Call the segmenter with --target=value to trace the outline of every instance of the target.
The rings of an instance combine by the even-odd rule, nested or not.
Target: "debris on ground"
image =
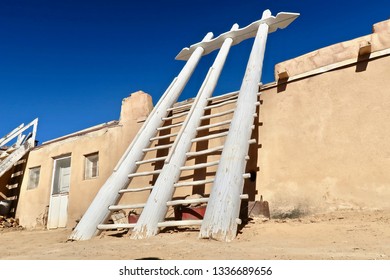
[[[0,216],[0,229],[3,228],[21,228],[23,227],[19,225],[19,220],[14,218],[7,218],[3,216]]]

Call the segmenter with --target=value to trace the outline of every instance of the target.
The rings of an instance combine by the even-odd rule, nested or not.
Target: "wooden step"
[[[168,221],[160,222],[156,225],[159,227],[169,227],[186,226],[201,226],[203,220],[177,220],[175,221]]]
[[[151,143],[153,141],[164,139],[165,139],[173,137],[175,137],[179,134],[177,133],[171,133],[173,134],[168,134],[154,137],[150,138]]]
[[[133,192],[139,192],[143,191],[152,190],[154,186],[146,186],[148,187],[135,188],[127,189],[123,189],[119,191],[119,194],[121,194]]]
[[[6,152],[2,152],[0,155],[0,159],[4,159],[10,155]]]
[[[125,209],[135,209],[144,208],[146,204],[147,203],[139,203],[141,204],[136,204],[120,205],[112,205],[107,208],[111,211],[115,211]]]
[[[204,150],[192,152],[187,152],[186,155],[188,157],[192,157],[202,155],[209,154],[217,151],[221,151],[222,150],[224,146],[222,145],[220,146],[219,146],[207,149],[208,150]]]
[[[175,187],[180,187],[193,186],[206,184],[214,182],[214,178],[212,178],[210,179],[194,181],[188,181],[179,183],[175,183],[174,186]]]
[[[170,120],[184,116],[185,116],[189,113],[188,112],[187,110],[186,112],[175,114],[171,116],[162,118],[162,120],[167,121],[165,120]]]
[[[173,206],[187,204],[192,204],[197,203],[195,204],[207,203],[209,199],[210,198],[206,197],[205,198],[187,199],[176,200],[168,201],[166,205],[169,206]]]
[[[164,157],[153,158],[140,161],[137,161],[136,164],[139,165],[143,165],[141,164],[156,162],[165,160],[168,157],[166,156],[162,156]]]
[[[219,163],[219,159],[218,161],[203,163],[198,164],[189,166],[184,166],[180,168],[181,171],[190,170],[200,169],[202,168],[218,165]]]
[[[231,123],[231,120],[228,120],[224,121],[217,123],[207,125],[198,127],[197,130],[198,131],[211,128],[221,126],[226,125]]]
[[[204,109],[207,110],[215,108],[224,106],[225,105],[236,103],[238,101],[235,99],[231,99],[233,100],[229,100],[221,102],[217,104],[213,104],[205,107]]]
[[[202,220],[180,220],[176,221],[168,221],[160,222],[156,225],[159,227],[164,227],[185,226],[200,226],[202,222]],[[99,224],[96,229],[103,230],[124,229],[128,229],[133,228],[137,225],[134,223],[132,224],[128,223],[125,223],[121,224]]]
[[[237,97],[239,92],[237,91],[235,92],[233,92],[221,95],[215,96],[208,98],[208,101],[211,101],[216,102],[218,99],[218,101],[227,99],[233,97]]]
[[[174,111],[172,110],[188,109],[192,107],[193,103],[193,101],[191,101],[187,103],[182,105],[172,107],[167,109],[167,112]]]
[[[192,139],[191,141],[192,143],[208,140],[216,138],[223,137],[228,135],[229,131],[225,131],[227,132],[218,133],[209,135],[196,138]]]
[[[170,148],[173,144],[171,143],[172,144],[163,145],[159,145],[154,147],[146,148],[141,151],[146,152],[157,150]]]
[[[184,123],[182,122],[180,122],[178,123],[166,126],[163,126],[156,129],[159,131],[160,131],[173,128],[180,126]]]
[[[99,224],[97,227],[98,230],[106,230],[121,229],[125,229],[134,228],[136,224],[135,223],[131,224],[121,224],[117,223],[119,224]]]
[[[234,113],[235,109],[232,109],[219,113],[209,115],[205,115],[200,118],[202,120],[210,119],[216,117],[218,117],[226,115],[233,113]]]
[[[161,169],[157,170],[149,171],[144,172],[134,173],[128,175],[128,178],[131,178],[143,176],[155,175],[161,173]]]
[[[190,204],[197,204],[206,203],[209,201],[209,197],[204,197],[204,198],[186,199],[175,200],[169,201],[167,202],[167,206],[172,206]],[[242,194],[241,196],[240,194],[240,199],[244,200],[249,198],[248,194]]]

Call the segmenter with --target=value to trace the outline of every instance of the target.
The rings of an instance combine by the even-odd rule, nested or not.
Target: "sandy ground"
[[[204,259],[295,259],[299,260],[310,259],[363,259],[367,260],[378,259],[390,260],[390,211],[339,211],[330,213],[318,214],[295,219],[273,219],[266,221],[260,218],[253,218],[239,233],[234,241],[227,243],[210,240],[198,239],[198,231],[194,229],[164,232],[152,238],[144,240],[133,240],[126,236],[119,237],[121,232],[112,232],[104,234],[87,241],[70,242],[66,239],[70,235],[71,229],[50,230],[22,230],[0,229],[0,259],[39,259],[44,260],[55,259],[59,260],[68,259],[111,259],[122,260],[151,258],[181,260]]]

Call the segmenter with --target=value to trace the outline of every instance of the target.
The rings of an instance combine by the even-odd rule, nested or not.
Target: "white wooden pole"
[[[97,226],[103,223],[108,217],[110,213],[108,209],[109,206],[115,204],[120,197],[119,191],[128,186],[129,182],[128,174],[135,172],[137,167],[136,162],[142,160],[145,150],[150,144],[149,139],[155,135],[156,129],[162,125],[163,119],[166,115],[168,110],[177,100],[183,90],[204,52],[203,47],[198,47],[192,54],[186,64],[156,105],[127,150],[118,163],[112,174],[101,188],[95,198],[70,236],[69,240],[87,240],[99,233]],[[213,33],[208,33],[205,37],[202,42],[208,41],[213,37]]]
[[[237,219],[239,215],[240,207],[240,195],[242,194],[244,182],[243,175],[245,172],[246,162],[246,158],[249,146],[248,141],[251,137],[257,98],[258,84],[260,81],[267,37],[269,28],[268,24],[263,23],[259,26],[249,59],[244,77],[237,100],[237,105],[223,149],[207,208],[200,231],[200,238],[210,238],[225,241],[230,241],[235,238],[237,230]],[[271,12],[267,10],[263,12],[262,21],[272,16]]]
[[[186,158],[186,153],[190,150],[192,142],[191,140],[196,136],[197,128],[200,124],[201,118],[204,114],[204,109],[208,103],[208,99],[212,94],[215,88],[229,51],[233,41],[230,37],[225,39],[217,56],[204,81],[197,95],[185,121],[171,149],[162,171],[156,181],[153,189],[151,193],[136,225],[133,230],[132,238],[137,239],[150,237],[158,233],[158,224],[164,221],[167,210],[167,203],[172,197],[175,188],[174,185],[179,179],[181,172],[181,167],[185,164]],[[238,24],[233,25],[232,30],[238,30]]]

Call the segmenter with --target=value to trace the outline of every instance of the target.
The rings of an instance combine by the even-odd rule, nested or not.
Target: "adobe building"
[[[275,65],[275,82],[261,86],[259,90],[257,111],[249,151],[246,172],[251,175],[245,180],[244,193],[248,195],[244,211],[251,213],[255,201],[268,200],[271,216],[292,217],[311,213],[341,209],[388,209],[390,197],[390,116],[389,112],[390,104],[390,20],[374,24],[372,34],[323,48],[299,57]],[[123,100],[120,120],[83,130],[42,144],[30,152],[20,190],[20,196],[16,215],[24,227],[44,226],[48,228],[73,227],[84,214],[102,185],[106,182],[152,109],[152,102],[150,96],[140,91]],[[224,144],[224,138],[229,130],[229,121],[235,109],[235,92],[210,99],[204,116],[202,120],[202,127],[193,143],[178,184],[173,196],[177,200],[196,194],[206,198],[210,195],[220,153],[219,147]],[[124,193],[117,205],[133,205],[124,209],[127,215],[134,212],[139,214],[150,192],[135,191],[155,182],[164,161],[169,154],[168,146],[174,142],[193,100],[176,103],[171,109],[171,115],[167,118],[159,135],[150,140],[152,144],[133,176],[130,188],[134,191]],[[173,202],[166,215],[172,218],[176,214]],[[165,144],[166,149],[152,149]],[[200,182],[196,185],[185,184],[193,181]],[[121,209],[113,207],[112,212]],[[196,164],[199,168],[191,169]],[[201,153],[206,150],[212,153]]]
[[[20,224],[27,228],[44,227],[51,229],[59,227],[73,227],[83,214],[101,186],[109,175],[144,121],[152,109],[152,101],[150,96],[140,91],[123,100],[119,121],[113,121],[92,127],[46,142],[32,150],[29,154],[23,181],[21,187],[20,196],[16,215],[20,220]]]

